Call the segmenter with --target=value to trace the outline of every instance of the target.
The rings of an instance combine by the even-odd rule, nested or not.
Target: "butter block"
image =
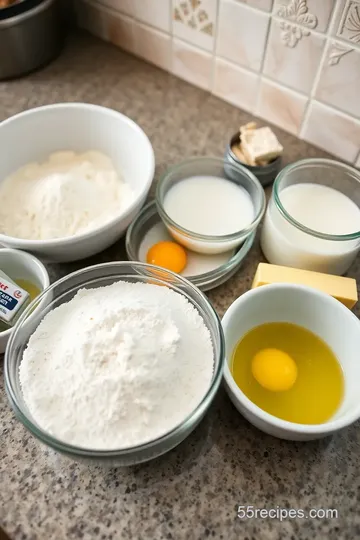
[[[257,129],[247,129],[241,133],[242,152],[253,161],[265,160],[269,161],[277,157],[282,153],[283,149],[282,145],[279,142],[275,135],[269,127],[264,127]]]
[[[252,289],[263,285],[275,283],[289,283],[310,286],[328,294],[335,298],[350,309],[357,303],[358,299],[356,279],[331,275],[293,268],[274,265],[264,263],[259,263],[252,285]]]

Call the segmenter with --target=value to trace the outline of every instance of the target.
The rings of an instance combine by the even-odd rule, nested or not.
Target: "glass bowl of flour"
[[[89,267],[71,274],[53,284],[29,306],[16,324],[5,353],[4,370],[7,395],[17,417],[31,433],[47,446],[75,460],[121,466],[126,466],[150,460],[172,449],[186,438],[203,418],[213,399],[221,381],[224,357],[224,339],[218,315],[202,292],[181,276],[155,266],[132,262],[112,262]],[[41,303],[43,307],[27,319],[28,312]]]

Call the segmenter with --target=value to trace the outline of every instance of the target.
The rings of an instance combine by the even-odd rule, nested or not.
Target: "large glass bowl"
[[[167,452],[185,439],[202,419],[210,405],[218,389],[222,376],[224,356],[224,341],[222,329],[218,316],[204,294],[187,280],[171,272],[152,265],[132,262],[111,262],[86,268],[73,273],[59,280],[49,287],[30,304],[15,326],[6,350],[4,362],[5,384],[8,397],[17,417],[31,433],[47,446],[77,461],[91,461],[98,464],[107,464],[111,466],[125,466],[147,461]],[[198,311],[210,333],[213,346],[213,374],[210,386],[197,408],[174,429],[158,439],[134,447],[108,451],[77,447],[66,443],[52,436],[38,426],[29,411],[24,401],[19,378],[19,365],[30,337],[46,314],[60,305],[71,300],[79,289],[106,286],[119,281],[150,283],[167,287],[184,296]],[[33,311],[43,301],[41,310]],[[33,312],[31,317],[27,318],[30,312]]]

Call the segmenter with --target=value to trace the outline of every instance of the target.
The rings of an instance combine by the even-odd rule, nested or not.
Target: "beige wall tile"
[[[172,22],[173,34],[177,37],[183,40],[188,41],[194,45],[213,52],[216,30],[217,6],[218,0],[172,0]]]
[[[170,23],[171,17],[170,12],[171,4],[171,0],[131,0],[135,7],[135,15],[137,20],[166,32],[170,32]]]
[[[96,0],[98,3],[115,10],[121,12],[130,16],[134,16],[135,14],[135,0]]]
[[[170,35],[166,34],[147,26],[134,22],[135,54],[165,70],[170,70],[171,62],[171,39]]]
[[[184,42],[177,39],[173,39],[172,62],[172,72],[177,76],[193,84],[206,90],[210,90],[212,80],[213,60],[213,56]]]
[[[325,37],[313,34],[302,36],[300,27],[296,27],[297,34],[283,26],[283,22],[273,19],[272,22],[266,52],[264,67],[264,73],[279,82],[305,93],[310,93],[320,61],[325,41]]]
[[[259,102],[258,104],[257,115],[281,127],[287,131],[295,134],[299,133],[307,102],[307,98],[293,91],[275,84],[267,80],[263,79],[260,84]]]
[[[100,9],[98,5],[87,0],[77,0],[75,5],[77,21],[79,26],[84,29],[89,31],[94,35],[102,39],[107,40],[108,38],[107,34],[106,19],[105,13]]]
[[[250,9],[245,5],[239,2],[232,0],[220,0],[220,6],[217,43],[216,51],[217,55],[241,65],[256,71],[260,71],[264,51],[269,21],[269,16],[263,12]]]
[[[331,108],[321,104],[314,100],[310,105],[310,111],[306,122],[302,130],[301,136],[308,141],[324,149],[338,157],[353,163],[357,157],[360,149],[360,122],[353,119]]]
[[[106,14],[106,28],[108,39],[110,42],[119,47],[132,53],[136,52],[135,51],[135,44],[133,26],[133,19],[119,14],[111,13]]]
[[[215,58],[215,68],[213,94],[236,106],[251,112],[255,110],[259,80],[259,76],[240,67],[219,58]]]
[[[272,10],[273,0],[236,0],[238,1],[246,4],[257,9],[260,9],[268,12]]]
[[[336,0],[282,0],[275,0],[274,11],[274,15],[281,17],[288,21],[288,22],[298,24],[309,29],[315,29],[320,32],[325,32],[329,25],[334,6],[335,6]]]
[[[323,66],[315,96],[319,100],[334,106],[356,117],[360,117],[360,50],[352,48],[339,42],[332,42],[329,47],[327,53],[326,60]]]
[[[344,40],[353,45],[360,46],[360,0],[338,0],[338,8],[335,21],[332,30],[332,34]]]

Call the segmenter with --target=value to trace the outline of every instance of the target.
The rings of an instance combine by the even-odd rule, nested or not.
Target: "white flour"
[[[81,154],[70,152],[57,152],[49,156],[48,160],[42,163],[30,163],[17,171],[0,183],[0,232],[13,237],[36,240],[42,240],[67,237],[90,231],[118,216],[133,200],[134,195],[129,185],[121,180],[109,157],[99,152],[92,151]]]
[[[48,313],[31,337],[20,365],[20,381],[25,401],[36,422],[46,431],[65,442],[94,449],[114,449],[137,445],[161,436],[181,423],[198,405],[210,386],[213,370],[213,350],[210,334],[196,309],[182,296],[165,287],[139,283],[118,282],[110,286],[79,291],[72,300]]]

